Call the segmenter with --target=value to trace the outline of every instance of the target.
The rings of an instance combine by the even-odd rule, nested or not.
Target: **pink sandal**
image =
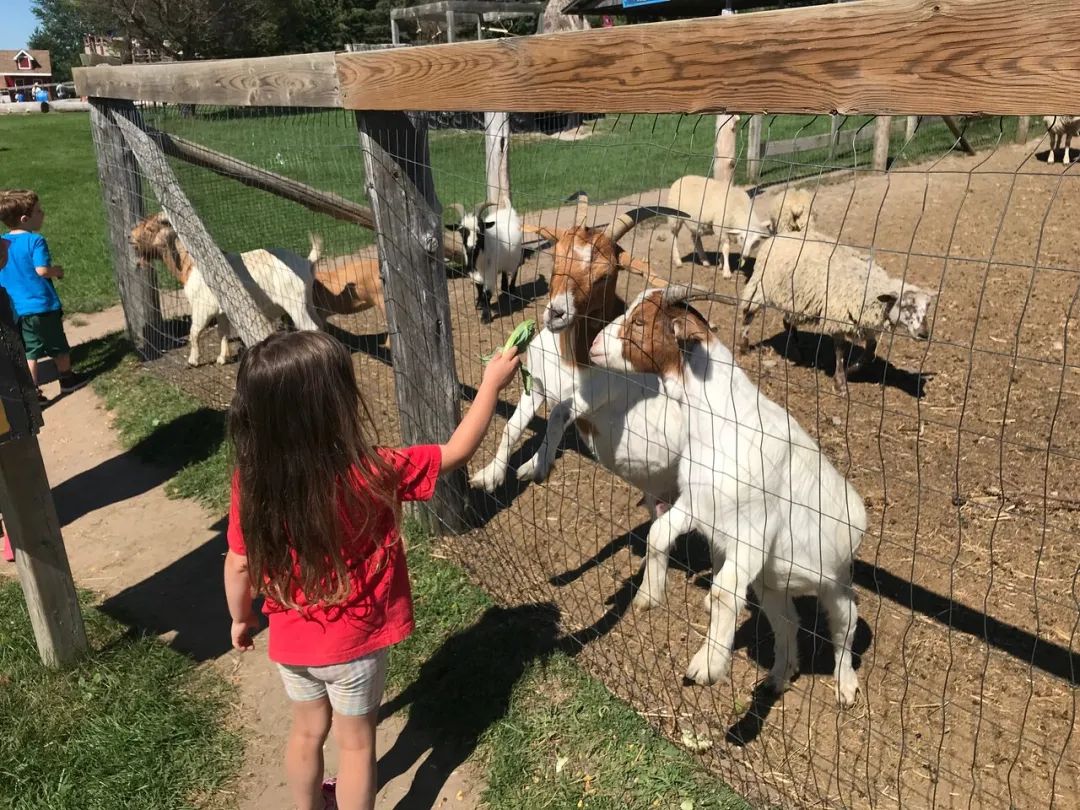
[[[5,526],[3,529],[3,556],[6,561],[10,562],[14,562],[15,558],[14,554],[6,528]]]
[[[336,778],[325,779],[322,785],[322,792],[324,800],[324,806],[325,810],[337,810],[336,793]]]

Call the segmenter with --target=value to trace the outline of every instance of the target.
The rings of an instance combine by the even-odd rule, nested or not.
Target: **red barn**
[[[44,85],[52,82],[50,51],[44,50],[18,49],[20,50],[0,50],[0,93],[6,89],[13,100],[16,88],[23,88],[27,99],[30,100],[30,90],[35,83]]]

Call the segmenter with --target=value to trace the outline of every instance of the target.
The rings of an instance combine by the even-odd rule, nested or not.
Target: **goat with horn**
[[[480,310],[482,323],[489,323],[493,320],[491,299],[501,276],[501,293],[510,297],[516,293],[516,276],[523,259],[523,234],[521,218],[511,206],[497,208],[494,202],[486,201],[470,214],[458,203],[449,206],[459,214],[459,222],[446,225],[446,229],[460,233],[464,248],[466,273],[472,278],[476,289],[476,308]]]

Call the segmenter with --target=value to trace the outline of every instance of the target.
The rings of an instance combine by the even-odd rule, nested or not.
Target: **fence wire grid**
[[[722,575],[733,554],[718,555],[715,583],[706,534],[730,553],[738,519],[682,536],[672,549],[663,602],[648,611],[634,605],[650,522],[641,492],[591,458],[592,435],[630,429],[606,411],[585,430],[568,429],[546,482],[520,482],[514,472],[539,448],[555,401],[545,401],[505,460],[505,481],[470,489],[475,529],[439,542],[500,604],[557,606],[560,633],[582,666],[756,805],[841,807],[1069,807],[1080,793],[1080,758],[1074,736],[1080,668],[1080,498],[1080,357],[1077,353],[1080,237],[1070,217],[1080,202],[1078,177],[1033,117],[1030,139],[1017,132],[1017,119],[960,119],[961,141],[939,118],[895,119],[887,172],[872,169],[873,117],[742,116],[736,125],[735,196],[755,177],[754,213],[807,193],[810,227],[780,233],[741,268],[735,238],[730,279],[718,269],[721,229],[706,234],[701,257],[683,228],[674,267],[667,217],[646,218],[619,242],[659,278],[720,294],[695,304],[751,382],[806,430],[816,472],[771,495],[775,521],[818,519],[821,471],[832,465],[866,503],[865,531],[850,568],[859,617],[851,641],[860,694],[853,708],[838,709],[833,683],[834,653],[826,601],[800,592],[781,637],[796,631],[799,675],[782,695],[767,686],[774,643],[761,592]],[[398,384],[417,412],[442,407],[448,394],[426,378],[393,376],[394,341],[382,312],[355,291],[380,272],[375,231],[235,179],[254,170],[285,177],[355,210],[372,206],[355,115],[339,111],[141,105],[130,116],[146,129],[211,150],[238,168],[233,176],[171,156],[167,164],[215,245],[228,254],[279,248],[295,253],[281,268],[263,254],[249,254],[228,281],[234,295],[246,271],[252,296],[272,317],[315,311],[317,323],[353,348],[361,387],[385,444],[401,441]],[[713,173],[715,116],[598,117],[558,132],[514,132],[509,138],[509,197],[527,227],[515,291],[492,295],[493,321],[483,323],[475,289],[447,230],[446,284],[463,409],[481,380],[483,361],[525,317],[542,321],[555,280],[552,246],[533,230],[580,225],[575,191],[588,193],[587,223],[602,227],[635,207],[671,204],[666,190],[680,177]],[[934,295],[923,340],[899,326],[882,331],[876,351],[839,391],[833,380],[837,359],[855,364],[861,352],[833,342],[864,304],[828,310],[837,322],[785,330],[783,313],[771,305],[749,325],[749,353],[737,352],[744,325],[738,297],[784,241],[799,241],[805,275],[842,273],[840,256],[852,255]],[[189,366],[191,310],[218,296],[181,283],[162,261],[144,257],[143,266],[121,283],[126,310],[158,301],[145,365],[210,406],[229,406],[236,363],[218,364],[218,332],[203,331],[199,364]],[[455,202],[471,214],[488,196],[483,132],[417,128],[430,147],[429,172],[446,222],[456,222]],[[711,685],[687,683],[683,675],[708,636],[710,583],[725,605],[724,583],[749,596],[732,638],[708,639],[731,653],[731,669]],[[112,219],[130,228],[164,204],[134,165],[100,143],[99,160],[140,192],[135,207],[106,192]],[[518,383],[505,392],[497,418],[468,471],[475,476],[491,461],[523,391]],[[772,441],[802,443],[783,420],[766,420],[759,403],[732,418]],[[635,438],[645,456],[671,444],[672,422],[661,419]],[[782,541],[767,557],[764,578],[803,564]],[[400,238],[413,213],[383,206],[385,244]],[[620,300],[630,303],[646,286],[641,275],[623,270],[616,279]],[[841,572],[810,570],[822,595],[846,588],[847,566]],[[311,233],[322,241],[312,286],[302,282]],[[738,482],[750,499],[768,489],[753,465]],[[670,407],[690,416],[716,404],[700,397]],[[688,450],[706,471],[711,458],[696,435]],[[388,300],[400,319],[431,315]],[[655,376],[647,393],[627,396],[661,397]],[[401,142],[401,156],[425,153]],[[754,230],[749,218],[728,227]]]

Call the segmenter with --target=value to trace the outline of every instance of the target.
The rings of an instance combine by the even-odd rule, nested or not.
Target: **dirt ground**
[[[507,484],[495,499],[477,497],[483,527],[446,543],[448,553],[505,604],[552,601],[560,608],[563,630],[581,642],[580,662],[675,741],[688,731],[710,744],[701,759],[753,800],[821,807],[1066,807],[1080,794],[1080,756],[1075,731],[1080,658],[1077,543],[1080,532],[1080,359],[1079,355],[1080,239],[1070,217],[1080,204],[1076,169],[1042,163],[1028,144],[879,175],[839,176],[801,184],[814,190],[817,228],[845,244],[872,246],[887,270],[937,293],[930,342],[885,336],[876,363],[852,379],[848,398],[834,394],[832,343],[810,332],[801,334],[802,363],[783,358],[780,319],[772,314],[754,322],[755,351],[739,361],[768,395],[789,409],[863,495],[871,517],[854,572],[859,598],[860,701],[853,711],[837,712],[830,680],[832,651],[813,600],[802,605],[801,676],[779,700],[756,688],[772,660],[768,625],[752,607],[739,627],[733,672],[728,683],[710,688],[682,685],[681,674],[705,634],[708,555],[692,538],[677,549],[665,608],[642,614],[629,609],[648,521],[637,494],[569,445],[546,485]],[[497,346],[520,318],[541,316],[551,259],[541,252],[525,263],[519,279],[526,302],[520,311],[480,326],[467,280],[450,281],[460,380],[468,387],[479,382],[480,356]],[[372,313],[337,325],[356,335],[358,368],[387,442],[398,434],[391,370],[377,348],[383,326]],[[227,401],[233,367],[183,370],[172,352],[162,363],[173,378],[210,400]],[[667,276],[669,244],[653,220],[622,242]],[[688,264],[671,277],[737,295],[743,279],[725,281],[713,270]],[[736,335],[734,306],[717,304],[708,313],[722,337]],[[474,466],[486,463],[518,393],[515,389]],[[570,224],[572,212],[541,212],[543,221]],[[657,202],[658,191],[620,201],[621,206]],[[640,291],[640,279],[623,274],[626,297]],[[596,221],[610,221],[612,206],[597,206]],[[538,443],[533,439],[511,461],[522,462]]]
[[[174,472],[143,463],[120,447],[99,398],[88,388],[52,402],[44,411],[45,423],[40,440],[76,584],[104,595],[103,610],[113,617],[160,634],[171,646],[219,672],[237,686],[237,702],[231,713],[245,740],[246,755],[238,781],[230,786],[225,805],[245,810],[287,810],[292,806],[280,765],[290,709],[278,675],[265,655],[265,634],[256,637],[256,651],[245,655],[231,651],[228,638],[228,615],[220,585],[226,520],[191,501],[168,499],[163,484]],[[399,714],[383,718],[378,731],[381,784],[377,806],[383,810],[429,807],[470,809],[477,806],[481,783],[479,775],[469,763],[448,774],[427,761],[430,743],[422,730],[410,725]],[[123,328],[122,312],[117,308],[92,316],[76,316],[67,333],[73,345]],[[336,767],[336,749],[332,742],[326,746],[329,773]],[[57,397],[57,384],[43,386],[50,397]]]

